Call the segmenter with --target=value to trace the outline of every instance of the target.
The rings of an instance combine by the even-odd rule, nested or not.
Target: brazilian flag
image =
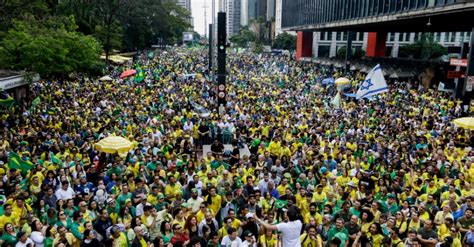
[[[15,101],[7,92],[3,91],[1,91],[0,94],[0,106],[4,106],[11,107],[15,102]]]
[[[142,68],[138,68],[137,71],[135,79],[135,82],[139,83],[140,82],[144,80],[145,78],[145,74]]]
[[[57,158],[53,152],[50,152],[50,158],[52,163],[58,165],[62,165],[62,161],[58,158]]]
[[[12,151],[11,151],[9,155],[9,167],[10,169],[14,168],[23,172],[26,172],[33,168],[34,168],[34,164],[31,161],[27,160],[23,160],[20,155]]]
[[[285,200],[281,200],[277,199],[275,202],[275,206],[278,210],[279,209],[286,207],[286,205],[289,203]]]

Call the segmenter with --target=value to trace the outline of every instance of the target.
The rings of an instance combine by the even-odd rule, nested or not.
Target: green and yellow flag
[[[286,206],[288,202],[285,200],[281,200],[277,199],[275,202],[275,206],[278,210],[279,209],[286,207]]]
[[[5,91],[1,91],[0,94],[0,106],[4,106],[11,107],[15,102],[15,100],[6,92]]]
[[[142,68],[138,68],[137,71],[135,79],[135,82],[140,82],[144,80],[145,78],[145,74]]]
[[[23,160],[20,155],[14,152],[10,152],[9,157],[9,167],[10,169],[14,168],[23,172],[29,171],[30,169],[34,168],[34,164],[31,161],[27,160]]]
[[[57,158],[53,152],[50,152],[50,158],[52,163],[58,165],[62,165],[62,161],[58,158]]]

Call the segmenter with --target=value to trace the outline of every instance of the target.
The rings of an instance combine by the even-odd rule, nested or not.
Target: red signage
[[[450,66],[456,66],[467,67],[467,59],[459,59],[451,58],[450,61]]]
[[[465,73],[467,72],[461,71],[448,71],[448,73],[447,77],[450,78],[463,78],[465,77]]]

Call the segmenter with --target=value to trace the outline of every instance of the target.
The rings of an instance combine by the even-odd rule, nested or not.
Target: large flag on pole
[[[371,97],[378,94],[383,93],[388,91],[388,88],[382,72],[381,66],[379,64],[373,68],[367,75],[365,79],[360,85],[358,90],[356,94],[356,98],[358,99]]]
[[[9,167],[10,169],[14,168],[20,170],[20,171],[25,172],[33,168],[34,168],[34,164],[31,161],[27,160],[23,160],[21,156],[18,154],[12,151],[11,151],[9,155]]]

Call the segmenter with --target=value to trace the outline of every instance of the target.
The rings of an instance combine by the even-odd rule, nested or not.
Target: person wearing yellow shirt
[[[314,192],[312,201],[316,202],[316,203],[321,205],[326,197],[327,197],[327,195],[324,191],[323,193],[323,187],[320,183],[320,185],[317,185],[315,194]]]
[[[301,246],[304,247],[322,247],[322,241],[321,237],[317,234],[317,230],[315,226],[310,226],[307,231],[307,232],[302,234],[300,237]]]
[[[290,187],[288,183],[288,178],[284,177],[281,182],[281,184],[277,187],[277,191],[279,195],[285,195],[286,193],[286,189]]]
[[[265,232],[265,234],[261,235],[259,239],[262,247],[276,247],[278,244],[278,238],[276,234],[274,234],[272,230],[268,229],[266,229]]]
[[[322,215],[317,212],[317,204],[313,202],[311,202],[309,206],[309,211],[305,214],[304,215],[304,222],[305,224],[309,224],[311,218],[313,218],[316,220],[316,224],[318,225],[322,223]]]
[[[24,223],[24,222],[27,218],[28,213],[32,213],[32,208],[27,204],[26,204],[24,199],[20,196],[19,196],[15,198],[15,203],[13,203],[13,199],[8,200],[7,203],[12,205],[12,213],[15,219],[15,222],[18,222],[20,224]]]
[[[376,247],[381,247],[384,239],[384,237],[381,226],[377,223],[373,223],[369,228],[369,232],[365,234],[368,240],[371,244],[371,246]]]
[[[181,185],[178,183],[176,183],[176,179],[174,176],[170,176],[169,179],[169,183],[165,188],[165,195],[169,200],[173,200],[175,197],[176,193],[181,192]]]
[[[12,206],[11,204],[5,204],[4,206],[3,204],[4,214],[5,215],[0,216],[0,228],[2,232],[4,228],[4,226],[8,223],[10,223],[14,225],[14,227],[18,227],[19,226],[18,224],[19,222],[15,220],[17,218],[13,215]]]
[[[280,137],[275,137],[273,141],[271,141],[269,145],[267,150],[269,151],[272,158],[274,160],[279,157],[280,157],[281,151],[282,150],[281,145],[279,138]]]
[[[222,202],[222,197],[219,195],[218,195],[215,187],[211,187],[209,192],[210,194],[206,196],[205,201],[209,203],[209,207],[212,211],[213,212],[212,216],[215,217],[215,215],[220,210]]]
[[[300,200],[299,205],[298,205],[301,211],[301,215],[306,215],[310,210],[310,206],[312,198],[312,194],[308,192],[304,194],[306,195],[305,196],[304,199]],[[305,224],[306,222],[309,219],[305,219]]]
[[[233,227],[232,224],[232,219],[229,217],[225,217],[223,221],[224,224],[223,225],[219,230],[218,233],[219,239],[221,239],[226,236],[228,235],[227,229]]]
[[[200,204],[200,208],[196,214],[197,222],[201,222],[205,217],[205,214],[210,211],[211,215],[214,215],[214,211],[210,208],[208,203],[205,201],[204,201]]]

